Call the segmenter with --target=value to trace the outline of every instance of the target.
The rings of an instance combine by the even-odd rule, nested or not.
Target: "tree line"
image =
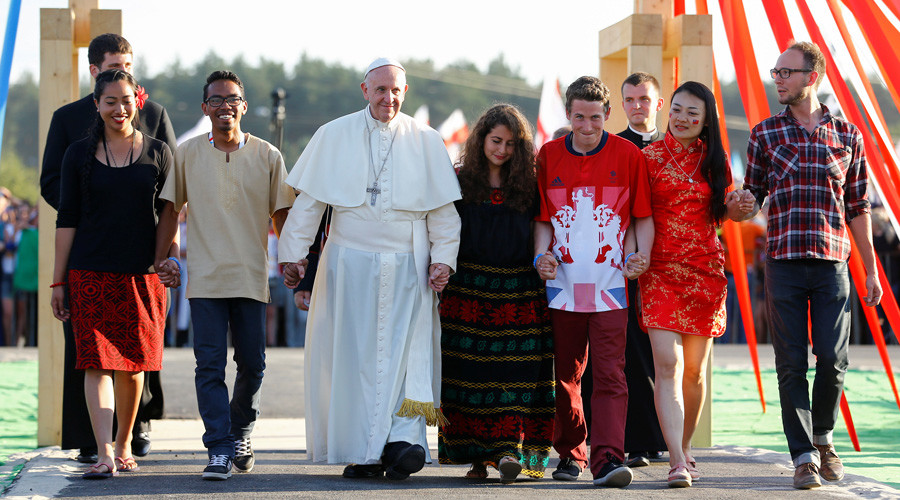
[[[202,88],[207,76],[215,70],[230,69],[239,75],[244,83],[249,109],[242,121],[242,129],[264,139],[274,142],[270,124],[272,120],[272,91],[281,87],[286,93],[282,151],[289,169],[318,127],[335,118],[361,109],[364,104],[359,87],[362,76],[359,69],[302,55],[293,67],[263,58],[254,64],[239,56],[228,62],[213,52],[189,68],[177,60],[154,76],[142,74],[140,57],[136,62],[136,76],[153,100],[166,107],[177,135],[194,126],[201,117]],[[439,69],[431,60],[405,60],[409,90],[402,111],[412,115],[423,103],[429,107],[431,125],[437,127],[454,109],[461,109],[471,126],[484,109],[497,102],[507,102],[519,106],[532,124],[536,123],[541,87],[527,82],[520,69],[510,66],[501,54],[482,71],[473,62],[461,60]],[[0,166],[0,185],[8,186],[15,195],[32,202],[38,198],[38,84],[32,75],[26,74],[10,86]],[[736,82],[722,84],[723,99],[726,115],[746,121]],[[900,134],[900,117],[886,90],[876,85],[876,93],[893,134]],[[729,132],[733,150],[743,150],[748,131],[733,130]],[[620,110],[619,82],[605,82],[610,86],[613,112]],[[781,108],[773,88],[769,88],[767,94],[773,113]],[[91,82],[82,81],[80,96],[89,94]],[[564,91],[569,82],[561,82]]]

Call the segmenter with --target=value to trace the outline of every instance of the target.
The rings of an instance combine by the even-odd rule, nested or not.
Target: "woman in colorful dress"
[[[83,474],[84,479],[101,479],[138,469],[130,448],[131,436],[143,384],[143,371],[160,371],[165,317],[165,292],[161,276],[169,287],[178,284],[176,261],[168,261],[159,277],[153,271],[159,192],[172,165],[172,155],[167,145],[136,130],[138,110],[143,96],[131,74],[118,70],[108,70],[98,75],[94,91],[98,114],[88,137],[72,144],[67,150],[62,165],[61,198],[56,230],[56,252],[51,301],[54,316],[63,321],[71,320],[75,336],[76,368],[85,370],[85,394],[98,451],[98,461]],[[111,443],[114,410],[119,427]]]
[[[722,145],[714,95],[704,84],[689,81],[681,85],[672,96],[667,134],[663,140],[644,148],[651,185],[651,198],[656,232],[648,269],[639,278],[642,306],[642,322],[650,337],[655,365],[655,400],[657,412],[669,453],[670,469],[668,480],[669,487],[686,487],[699,478],[696,462],[691,452],[691,440],[698,422],[706,388],[706,367],[712,339],[723,335],[726,323],[725,303],[727,282],[724,273],[724,254],[715,231],[725,218],[741,218],[739,192],[729,192],[732,182],[729,163]]]
[[[499,470],[501,483],[512,483],[520,473],[535,480],[543,477],[551,446],[554,414],[554,391],[552,334],[543,284],[532,265],[532,220],[537,210],[537,189],[531,126],[517,108],[500,103],[487,110],[474,127],[460,159],[458,176],[464,198],[455,204],[462,220],[458,268],[443,294],[441,307],[442,341],[442,409],[449,422],[439,433],[439,461],[446,464],[473,464],[465,477],[480,480],[488,476],[487,465]]]

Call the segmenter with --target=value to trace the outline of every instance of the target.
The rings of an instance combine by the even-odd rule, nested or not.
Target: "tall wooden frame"
[[[98,0],[70,0],[67,9],[41,9],[40,22],[39,151],[39,157],[43,157],[47,134],[53,112],[61,106],[78,99],[78,49],[89,45],[91,39],[101,33],[122,33],[122,16],[120,10],[98,10]],[[50,306],[50,288],[39,287],[38,331],[39,360],[38,411],[38,446],[56,445],[61,443],[64,352],[64,341],[62,325],[53,315]],[[39,202],[39,283],[51,284],[55,250],[55,211],[42,198]]]
[[[605,125],[606,130],[616,131],[626,129],[627,121],[621,107],[615,104],[621,102],[620,85],[628,75],[636,71],[645,71],[657,77],[661,87],[661,95],[667,102],[678,83],[691,80],[700,82],[713,89],[712,17],[708,15],[685,15],[673,16],[672,0],[635,0],[635,14],[599,32],[600,77],[611,89],[611,114]],[[706,372],[707,390],[699,424],[693,438],[693,444],[699,447],[712,447],[712,353],[711,349]],[[657,129],[665,130],[667,113],[661,111],[657,116]]]

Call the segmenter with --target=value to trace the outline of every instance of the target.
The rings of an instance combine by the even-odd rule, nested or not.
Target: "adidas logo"
[[[563,186],[564,184],[560,177],[556,177],[551,183],[551,186]]]

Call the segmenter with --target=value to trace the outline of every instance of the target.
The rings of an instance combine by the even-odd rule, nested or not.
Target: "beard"
[[[808,87],[804,87],[792,93],[780,94],[778,98],[779,103],[783,105],[788,105],[788,106],[797,104],[808,98],[809,92]]]

